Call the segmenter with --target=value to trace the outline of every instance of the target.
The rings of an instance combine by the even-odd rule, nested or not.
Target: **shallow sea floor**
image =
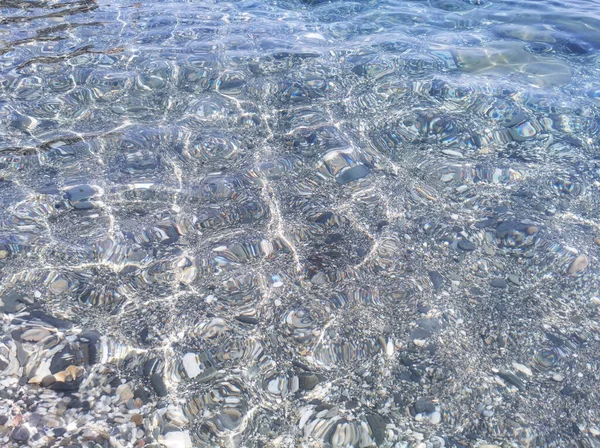
[[[593,1],[384,0],[358,1],[285,0],[199,1],[0,1],[0,445],[4,447],[419,447],[600,447],[600,5]]]

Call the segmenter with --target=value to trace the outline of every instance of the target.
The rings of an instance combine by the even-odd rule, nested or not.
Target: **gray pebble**
[[[18,441],[23,442],[28,440],[30,436],[30,432],[29,431],[26,427],[22,426],[16,426],[12,433],[12,438],[16,441]]]
[[[507,277],[508,281],[513,284],[517,286],[520,286],[521,284],[520,280],[518,276],[513,274],[509,274]]]
[[[417,414],[424,413],[430,413],[435,411],[435,405],[432,401],[422,398],[418,398],[415,403],[414,405],[415,411]]]
[[[497,288],[504,289],[508,287],[506,280],[505,280],[501,278],[494,278],[496,279],[492,279],[491,284],[492,287]]]
[[[476,245],[472,242],[470,240],[464,239],[460,239],[458,242],[458,246],[461,250],[466,251],[473,251],[476,249]]]

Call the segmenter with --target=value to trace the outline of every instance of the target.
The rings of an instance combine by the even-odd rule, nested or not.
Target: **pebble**
[[[183,357],[182,362],[184,369],[186,373],[189,378],[194,378],[200,374],[201,370],[199,364],[197,355],[193,353],[186,353]]]
[[[418,398],[415,403],[414,406],[415,411],[417,414],[426,413],[431,413],[435,411],[435,405],[432,401],[422,398]]]
[[[30,432],[27,427],[23,426],[18,426],[13,430],[12,437],[15,441],[23,442],[28,440],[30,436]]]
[[[458,241],[458,246],[461,250],[466,251],[473,251],[476,249],[476,245],[472,242],[469,240],[465,239],[461,239],[459,240]]]
[[[158,397],[164,397],[168,395],[168,392],[166,386],[162,377],[160,374],[154,373],[151,377],[151,384],[154,389]]]
[[[430,418],[430,422],[435,425],[439,424],[441,421],[441,413],[436,411],[432,413],[429,418]]]
[[[300,389],[305,390],[310,390],[314,389],[319,382],[319,380],[317,376],[313,374],[302,374],[298,376],[299,384]]]
[[[496,288],[503,289],[507,288],[507,283],[504,279],[500,278],[494,278],[496,279],[492,279],[491,284],[492,287]]]
[[[519,363],[513,362],[512,365],[516,370],[528,376],[533,376],[533,374],[532,370],[528,367],[524,365]]]
[[[141,426],[143,421],[143,416],[140,414],[135,414],[131,417],[131,421],[137,425],[135,426]]]
[[[120,385],[115,392],[119,395],[121,403],[122,402],[126,402],[134,397],[134,395],[129,385],[125,384],[122,384],[124,385]]]
[[[435,290],[440,290],[443,286],[444,280],[442,276],[436,271],[430,271],[429,273],[429,277],[433,285]]]
[[[557,373],[552,376],[552,380],[556,382],[562,382],[564,379],[563,375]]]
[[[574,275],[584,270],[588,267],[589,261],[587,256],[582,254],[575,258],[568,268],[568,274],[570,275]]]
[[[508,281],[513,284],[517,286],[520,286],[521,284],[520,280],[518,276],[513,274],[509,274],[507,277]]]
[[[192,448],[193,446],[189,433],[189,431],[176,431],[165,434],[162,438],[161,443],[167,448]]]

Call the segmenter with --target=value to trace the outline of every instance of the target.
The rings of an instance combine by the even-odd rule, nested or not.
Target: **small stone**
[[[539,230],[540,229],[536,226],[530,226],[528,227],[527,227],[526,231],[528,235],[532,235],[538,232]]]
[[[30,436],[30,433],[28,429],[24,426],[16,426],[12,433],[12,437],[15,441],[24,442],[28,440]]]
[[[384,444],[385,438],[386,421],[380,415],[374,414],[368,414],[366,417],[373,436],[372,436],[378,447]]]
[[[134,397],[135,399],[139,399],[144,403],[148,403],[150,400],[150,394],[146,389],[142,388],[137,388],[134,393]]]
[[[8,416],[4,415],[0,415],[0,426],[5,426],[9,419]]]
[[[438,290],[442,288],[444,283],[444,278],[436,271],[430,271],[429,273],[429,277],[433,285],[435,290]]]
[[[131,417],[131,421],[137,425],[135,426],[141,426],[143,422],[143,416],[140,414],[135,414]]]
[[[193,446],[189,433],[189,431],[175,431],[165,434],[162,438],[161,443],[167,448],[192,448]]]
[[[594,242],[596,245],[600,245],[600,237],[596,237],[595,239],[594,237]]]
[[[41,383],[40,383],[42,387],[48,387],[57,381],[53,375],[47,375],[42,379]]]
[[[556,382],[562,382],[564,379],[563,375],[557,373],[552,376],[552,380]]]
[[[473,251],[476,249],[476,245],[472,242],[469,240],[465,239],[461,239],[459,240],[458,241],[458,246],[461,250],[466,251]]]
[[[168,395],[168,392],[166,386],[162,377],[160,374],[155,373],[153,374],[152,374],[150,382],[156,393],[159,397],[163,397]]]
[[[431,413],[435,411],[435,405],[432,401],[422,398],[418,398],[415,403],[414,406],[415,411],[417,414],[426,413]]]
[[[194,378],[200,374],[202,370],[200,368],[198,358],[196,354],[192,353],[188,353],[183,356],[182,362],[184,369],[186,373],[189,378]]]
[[[67,432],[66,428],[58,427],[59,428],[54,428],[52,431],[54,436],[56,437],[60,437],[64,435]]]
[[[584,270],[588,267],[589,261],[587,256],[582,254],[575,258],[568,268],[568,274],[570,275],[574,275]]]
[[[518,276],[513,274],[509,274],[507,277],[508,281],[513,284],[517,286],[520,286],[521,284],[520,280]]]
[[[300,389],[305,390],[310,390],[314,389],[319,382],[319,380],[317,376],[313,374],[300,374],[298,377]]]
[[[430,422],[435,425],[439,424],[441,421],[441,413],[436,411],[432,413],[429,418],[430,418]]]
[[[515,386],[520,390],[524,390],[525,389],[525,385],[523,381],[513,373],[509,371],[505,370],[504,371],[500,371],[498,374],[501,378],[510,384],[514,385]]]
[[[512,365],[516,370],[528,376],[533,376],[533,374],[532,370],[528,367],[524,365],[519,363],[513,362]]]
[[[503,289],[507,288],[507,283],[504,279],[500,278],[494,278],[496,279],[492,279],[491,284],[492,287],[496,288]]]
[[[134,396],[129,385],[127,384],[123,384],[118,387],[117,388],[116,392],[119,396],[121,402],[126,402],[133,398]]]

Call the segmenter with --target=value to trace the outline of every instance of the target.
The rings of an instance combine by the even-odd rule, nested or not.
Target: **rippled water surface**
[[[1,446],[142,447],[596,447],[600,446],[600,302],[598,258],[600,254],[600,4],[594,1],[401,0],[95,1],[6,0],[0,2],[0,436]]]

